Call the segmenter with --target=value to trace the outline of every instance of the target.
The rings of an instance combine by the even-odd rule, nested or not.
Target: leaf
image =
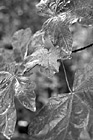
[[[14,104],[15,103],[11,104],[10,108],[8,110],[5,114],[1,115],[0,116],[0,132],[3,133],[4,136],[8,139],[9,139],[13,136],[15,128],[16,120],[16,111],[14,105]]]
[[[49,38],[51,42],[52,42],[54,46],[59,47],[60,51],[62,55],[61,56],[63,60],[64,57],[68,57],[71,53],[72,49],[72,36],[68,27],[67,22],[67,15],[68,14],[64,13],[63,14],[56,16],[53,17],[48,19],[43,25],[43,27],[42,27],[45,33],[44,36],[45,38]],[[68,16],[69,18],[69,15]]]
[[[93,91],[93,67],[93,59],[88,65],[83,68],[80,68],[76,73],[74,82],[73,87],[73,92],[68,94],[63,94],[57,97],[50,98],[48,102],[36,115],[33,119],[29,127],[29,132],[30,136],[36,140],[54,140],[58,139],[59,140],[62,138],[62,140],[78,140],[82,138],[84,138],[83,133],[86,131],[90,131],[91,125],[93,118],[93,99],[92,95]],[[90,138],[89,134],[87,132],[87,137]]]
[[[31,32],[30,28],[26,28],[25,30],[23,29],[20,30],[15,32],[12,38],[12,44],[14,48],[21,48],[26,45],[27,45],[32,33]]]
[[[23,59],[21,51],[18,49],[14,49],[13,52],[13,56],[16,63],[19,63],[23,61]]]
[[[2,54],[4,61],[5,65],[8,63],[14,62],[13,53],[13,51],[12,50],[4,49],[3,48]]]
[[[76,12],[76,16],[78,17],[80,23],[84,25],[93,25],[93,5],[91,9],[91,7],[85,7],[81,9],[78,9],[74,12]]]
[[[73,91],[75,91],[78,96],[90,106],[90,108],[92,108],[93,110],[93,59],[88,65],[83,68],[79,69],[78,70],[75,75],[75,78],[73,87]]]
[[[38,11],[38,13],[41,13],[41,15],[46,16],[52,16],[56,14],[56,0],[41,0],[36,6],[36,7]]]
[[[29,77],[29,79],[25,77],[18,77],[16,80],[15,86],[15,90],[16,94],[15,95],[23,106],[32,111],[36,111],[35,100],[35,93],[34,92],[35,86],[34,81],[33,83]]]
[[[74,15],[76,15],[76,17],[74,17],[74,21],[77,17],[78,18],[80,23],[86,25],[92,25],[93,23],[93,1],[91,0],[87,1],[89,0],[82,1],[84,0],[68,0],[64,1],[60,0],[45,0],[47,1],[41,0],[36,6],[38,10],[38,12],[42,13],[41,14],[45,16],[46,15],[52,17],[56,15],[58,15],[65,12],[68,13],[66,12],[71,12],[69,13],[73,16]]]
[[[2,114],[4,115],[0,115],[0,131],[2,134],[5,128],[6,122],[6,114]]]
[[[70,12],[72,16],[74,15],[78,16],[75,18],[74,17],[74,21],[76,18],[78,18],[80,23],[87,25],[92,25],[93,23],[93,1],[91,0],[87,1],[89,0],[82,1],[84,0],[69,0],[71,1],[67,0],[66,1],[58,0],[45,0],[47,1],[41,0],[40,3],[37,4],[37,8],[39,13],[40,11],[42,15],[53,16],[66,12]]]
[[[16,118],[16,112],[14,104],[14,102],[9,109],[6,115],[5,116],[5,127],[2,132],[4,136],[8,139],[10,139],[13,135],[15,130]]]
[[[30,29],[31,28],[27,28],[24,30],[22,29],[14,33],[13,37],[12,38],[12,43],[14,51],[14,57],[16,57],[16,54],[17,55],[17,57],[19,56],[22,57],[21,59],[25,57],[26,57],[27,54],[27,50],[28,44],[30,40],[32,33]],[[17,52],[18,54],[18,55],[17,54]]]
[[[7,63],[9,62],[7,62],[4,68],[4,71],[8,72],[12,75],[14,75],[16,70],[16,63],[14,62]]]
[[[14,105],[14,94],[15,94],[14,90],[14,86],[13,86],[15,81],[13,77],[10,73],[1,71],[0,74],[0,132],[3,133],[4,136],[8,139],[10,139],[11,138],[13,134],[15,129],[16,117],[16,113]]]
[[[54,140],[58,139],[59,140],[62,138],[62,140],[71,140],[73,139],[78,140],[80,135],[81,131],[82,130],[86,127],[87,127],[89,119],[89,111],[86,105],[82,102],[81,101],[75,94],[63,94],[58,97],[54,97],[49,99],[49,101],[36,115],[32,121],[29,127],[29,133],[31,136],[31,138],[35,138],[35,140]]]
[[[75,0],[74,1],[72,0],[71,0],[71,4],[72,4],[74,9],[77,10],[75,9],[80,9],[84,7],[91,7],[93,5],[93,1],[92,0],[86,1],[88,0],[82,1],[84,0],[77,0],[79,1]]]
[[[67,1],[62,5],[64,6],[60,6],[58,7],[62,7],[65,12],[70,11],[71,11],[71,14],[74,15],[75,14],[77,18],[78,18],[80,23],[86,25],[92,25],[93,23],[93,1],[92,0],[88,0],[82,1],[84,0],[77,0],[79,1],[75,0],[69,0],[71,1]],[[61,3],[60,1],[59,3]]]
[[[78,9],[82,9],[86,7],[87,9],[87,7],[91,7],[93,5],[93,1],[91,0],[83,0],[85,1],[81,0],[76,1],[78,0],[69,0],[71,1],[67,0],[62,2],[62,0],[58,0],[57,11],[58,9],[62,12],[65,11],[63,12],[72,11],[72,12]]]
[[[30,44],[29,42],[28,51],[28,56],[26,57],[24,62],[23,63],[23,64],[25,67],[24,73],[32,73],[33,70],[31,70],[37,66],[35,65],[41,65],[43,70],[45,71],[48,70],[50,74],[47,73],[49,77],[54,74],[52,74],[53,72],[51,71],[55,70],[53,71],[58,71],[59,69],[59,62],[58,64],[57,60],[60,59],[60,53],[59,49],[54,48],[54,46],[50,40],[49,38],[45,38],[45,41],[43,37],[44,33],[44,32],[39,31],[35,33],[32,38]],[[33,60],[36,59],[38,60]]]
[[[54,139],[56,133],[56,136],[58,132],[59,134],[58,130],[55,130],[55,133],[52,133],[53,132],[53,128],[55,128],[59,123],[60,129],[58,126],[57,129],[59,129],[61,131],[62,129],[61,122],[64,121],[64,117],[65,119],[67,115],[66,115],[69,109],[68,110],[69,96],[63,95],[61,96],[63,97],[58,97],[50,98],[50,99],[47,105],[43,107],[41,111],[39,112],[31,123],[30,126],[30,135],[34,135],[35,136],[39,139],[41,139],[42,137],[43,135],[44,137],[43,136],[44,139],[47,133],[48,134],[50,131],[51,133],[50,138],[51,137],[54,137],[50,140]],[[63,128],[67,127],[66,126],[65,121],[64,124]],[[63,109],[62,107],[63,105]],[[48,139],[47,137],[46,139]]]
[[[0,55],[0,70],[1,72],[4,68],[5,64],[5,60],[3,55],[1,53]]]
[[[59,50],[55,48],[51,48],[49,51],[46,49],[42,49],[44,48],[41,49],[36,51],[31,55],[29,56],[25,59],[24,64],[25,68],[27,68],[23,71],[27,71],[25,70],[29,68],[30,68],[30,69],[37,65],[40,65],[45,68],[49,70],[51,72],[49,73],[54,72],[58,72],[59,70],[59,63],[56,61],[60,59],[60,54]]]
[[[14,93],[13,84],[13,80],[12,82],[13,78],[12,75],[7,72],[5,72],[1,71],[0,74],[0,115],[1,115],[5,114],[8,110],[13,99]]]
[[[40,49],[43,48],[44,48],[44,38],[43,40],[44,32],[41,30],[38,31],[32,36],[30,41],[28,45],[28,53],[26,54],[30,55],[35,52],[35,51]]]
[[[86,83],[84,82],[90,79],[91,77],[92,79],[93,69],[93,60],[88,64],[86,65],[82,68],[80,68],[76,71],[74,80],[73,89],[75,90],[79,90],[80,88],[80,90],[84,88],[80,85],[82,84]]]

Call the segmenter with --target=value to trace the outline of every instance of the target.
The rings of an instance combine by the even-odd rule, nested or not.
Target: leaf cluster
[[[70,58],[72,51],[72,46],[73,40],[72,35],[68,27],[75,22],[79,21],[82,24],[87,26],[92,24],[92,17],[93,19],[92,12],[93,4],[92,0],[85,0],[85,4],[82,0],[76,1],[78,0],[72,0],[68,1],[64,0],[41,0],[37,7],[39,13],[41,12],[45,16],[50,16],[44,23],[41,30],[37,31],[33,36],[30,29],[31,28],[24,29],[18,31],[13,35],[11,43],[13,47],[13,51],[14,61],[5,65],[4,70],[0,71],[0,120],[1,118],[0,125],[0,129],[3,134],[6,138],[10,139],[13,135],[16,122],[16,111],[14,101],[14,97],[17,97],[21,104],[28,109],[32,111],[36,111],[35,100],[35,95],[34,91],[35,87],[35,83],[33,79],[33,74],[36,72],[32,69],[38,65],[41,68],[43,68],[48,77],[52,77],[55,73],[59,71],[59,66],[60,66],[59,62]],[[92,80],[93,70],[93,60],[88,66],[83,69],[78,70],[76,73],[74,82],[73,86],[73,90],[70,89],[69,84],[66,77],[66,79],[70,92],[69,94],[64,93],[61,95],[56,97],[50,98],[48,102],[37,114],[32,121],[29,128],[29,132],[32,138],[32,139],[49,140],[53,140],[60,139],[61,137],[65,140],[78,140],[80,137],[81,131],[88,130],[90,126],[91,114],[93,110],[93,101],[92,93],[93,85],[92,87],[93,78]],[[65,69],[64,70],[66,76]]]

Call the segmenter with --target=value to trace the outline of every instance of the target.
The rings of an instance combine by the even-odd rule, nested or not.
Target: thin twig
[[[65,67],[63,61],[62,62],[64,72],[67,85],[70,92],[72,93],[72,91],[69,84],[66,72]]]
[[[78,50],[73,50],[72,53],[77,53],[75,52],[81,51],[85,49],[93,46],[93,42],[92,44],[86,46],[82,48],[76,49]]]

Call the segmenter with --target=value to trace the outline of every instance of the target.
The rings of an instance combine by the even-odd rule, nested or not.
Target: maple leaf
[[[60,54],[59,50],[55,48],[51,48],[48,50],[44,48],[41,49],[36,51],[31,55],[27,57],[26,58],[23,64],[25,67],[24,72],[28,69],[30,69],[37,65],[39,65],[49,70],[51,72],[49,73],[54,72],[58,72],[59,70],[59,62],[56,61],[60,59]]]
[[[20,61],[22,61],[25,56],[26,58],[28,45],[32,34],[32,33],[30,29],[31,28],[26,28],[25,30],[21,29],[21,30],[15,32],[12,38],[12,41],[11,42],[13,46],[14,53],[14,57],[17,62]]]
[[[67,21],[67,16],[70,17],[69,13],[63,13],[63,14],[56,16],[53,17],[48,19],[43,25],[43,27],[42,27],[44,32],[45,32],[44,36],[45,38],[49,38],[53,44],[54,46],[59,47],[60,51],[62,55],[61,56],[62,58],[67,57],[71,54],[72,48],[72,36],[68,27],[68,23],[70,18],[69,17]]]

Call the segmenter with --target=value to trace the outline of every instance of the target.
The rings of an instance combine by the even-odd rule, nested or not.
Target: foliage
[[[34,91],[36,86],[33,76],[35,74],[35,70],[38,65],[38,71],[42,73],[42,69],[49,78],[53,78],[53,75],[57,72],[59,72],[60,61],[64,61],[65,60],[70,59],[72,52],[73,48],[72,44],[73,42],[73,38],[71,32],[69,28],[73,23],[78,21],[81,25],[87,26],[92,25],[93,17],[93,1],[85,0],[85,4],[82,0],[77,1],[75,0],[70,0],[65,1],[61,0],[41,0],[37,6],[38,12],[45,16],[49,17],[44,23],[41,30],[37,31],[33,36],[32,31],[28,28],[23,30],[23,29],[16,32],[11,39],[11,43],[13,47],[13,58],[12,62],[6,59],[1,55],[2,61],[2,68],[0,72],[0,96],[1,94],[0,103],[0,129],[3,134],[6,138],[10,139],[13,135],[16,122],[16,112],[14,102],[14,97],[16,97],[23,106],[32,111],[36,111],[35,100],[35,95]],[[70,93],[64,93],[55,97],[50,98],[46,105],[39,111],[33,119],[29,127],[29,133],[32,139],[49,140],[53,140],[60,139],[61,137],[65,140],[76,140],[80,139],[81,131],[85,131],[90,129],[92,120],[91,118],[93,109],[92,84],[93,80],[92,78],[93,72],[92,74],[93,68],[93,60],[85,67],[80,69],[76,72],[72,91],[69,85],[64,65],[63,66],[66,80],[68,88]]]
[[[50,98],[48,103],[37,113],[36,117],[35,117],[30,125],[30,135],[31,135],[37,139],[49,139],[53,140],[60,139],[61,137],[67,140],[68,139],[73,139],[78,140],[81,132],[84,129],[88,129],[90,118],[91,110],[93,109],[92,106],[92,72],[93,68],[91,66],[92,61],[88,66],[83,69],[78,70],[76,73],[74,82],[73,89],[72,93],[59,95],[58,97],[54,97]],[[50,114],[51,112],[51,116]]]

